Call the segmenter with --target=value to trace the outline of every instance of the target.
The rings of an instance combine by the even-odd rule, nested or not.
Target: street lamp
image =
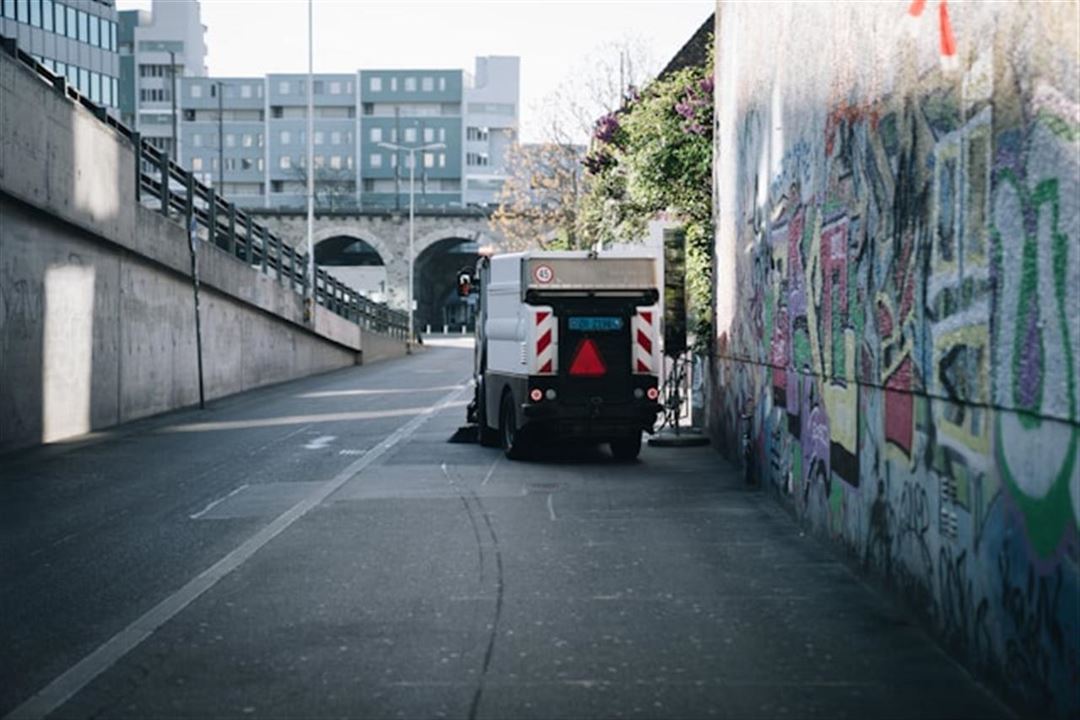
[[[378,146],[395,151],[404,151],[409,153],[410,184],[409,189],[409,238],[408,261],[407,307],[408,317],[408,329],[407,350],[410,351],[414,337],[413,300],[414,266],[414,211],[415,171],[415,154],[419,151],[438,150],[447,147],[442,143],[435,143],[412,147],[405,146],[384,142],[379,142]]]

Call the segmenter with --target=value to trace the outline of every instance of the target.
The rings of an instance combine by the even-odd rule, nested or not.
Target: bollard
[[[431,325],[429,324],[427,324],[425,334],[431,335]]]
[[[442,332],[445,336],[445,334],[448,334],[448,325],[445,325],[444,323]]]
[[[461,335],[465,335],[466,334],[467,326],[463,324],[461,327]]]

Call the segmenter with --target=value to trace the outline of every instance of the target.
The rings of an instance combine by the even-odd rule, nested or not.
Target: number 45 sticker
[[[542,264],[535,267],[533,273],[534,278],[538,283],[547,284],[553,281],[554,277],[554,273],[551,267],[547,265]]]

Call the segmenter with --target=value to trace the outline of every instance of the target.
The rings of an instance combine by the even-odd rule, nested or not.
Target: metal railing
[[[199,240],[246,263],[255,270],[276,278],[277,282],[302,295],[308,292],[307,255],[297,251],[234,204],[225,200],[211,187],[205,185],[171,159],[168,154],[145,141],[139,135],[68,84],[66,77],[55,74],[17,46],[13,39],[0,35],[0,49],[29,67],[45,82],[71,101],[83,106],[135,146],[136,201],[179,223]],[[401,338],[407,335],[408,319],[406,313],[369,299],[320,268],[316,268],[314,298],[318,305],[367,329]]]

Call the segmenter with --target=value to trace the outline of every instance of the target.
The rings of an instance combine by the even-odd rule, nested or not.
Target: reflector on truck
[[[579,343],[569,369],[569,375],[583,377],[597,377],[605,375],[607,371],[606,365],[601,357],[593,340],[586,338]]]

